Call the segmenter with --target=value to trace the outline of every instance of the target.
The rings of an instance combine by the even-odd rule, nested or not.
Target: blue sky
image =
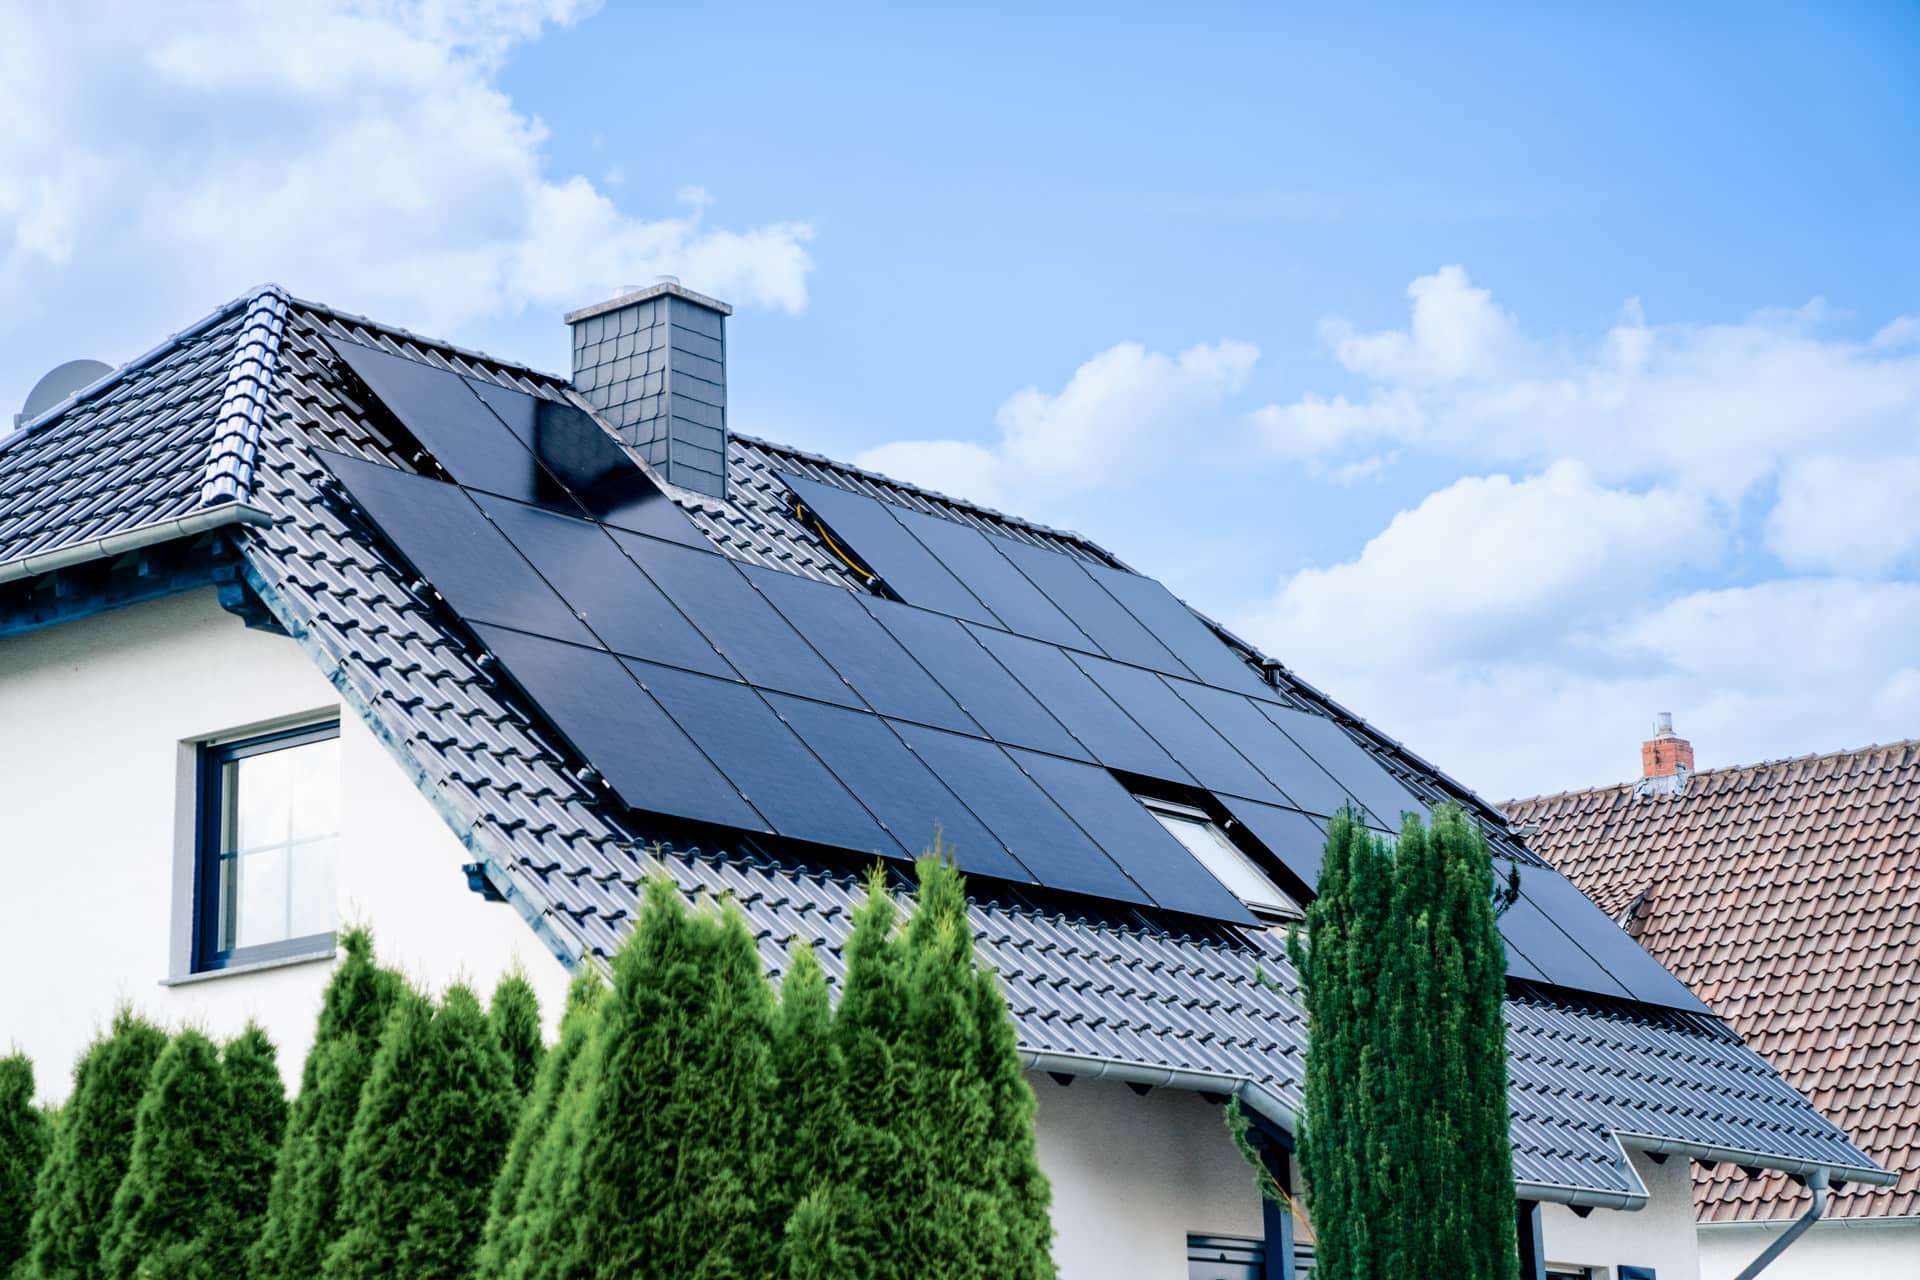
[[[1262,5],[976,7],[950,17],[881,7],[583,5],[572,0],[495,0],[494,4],[188,5],[164,20],[141,6],[15,6],[0,21],[0,392],[18,401],[41,370],[78,353],[120,361],[258,280],[556,370],[567,358],[558,313],[665,270],[735,302],[730,370],[735,428],[875,465],[1096,537],[1443,765],[1498,797],[1625,778],[1654,711],[1672,710],[1705,767],[1920,735],[1919,554],[1920,456],[1920,11],[1910,6],[1619,8],[1584,16],[1515,7],[1438,15],[1425,5],[1337,15]]]

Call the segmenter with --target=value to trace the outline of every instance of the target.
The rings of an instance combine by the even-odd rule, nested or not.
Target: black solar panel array
[[[788,482],[811,513],[879,575],[892,600],[737,562],[720,553],[611,438],[580,410],[342,341],[340,355],[436,460],[453,484],[334,454],[324,460],[356,504],[459,615],[587,763],[634,809],[896,859],[917,855],[940,827],[964,869],[978,875],[1230,921],[1251,922],[1250,913],[1133,798],[1130,788],[1204,791],[1308,890],[1317,877],[1325,817],[1350,802],[1388,830],[1419,803],[1377,759],[1330,721],[1291,708],[1192,613],[1155,581],[795,476]],[[1652,974],[1607,951],[1604,916],[1555,892],[1521,910],[1510,930],[1516,975],[1644,1000],[1669,977],[1627,941]]]

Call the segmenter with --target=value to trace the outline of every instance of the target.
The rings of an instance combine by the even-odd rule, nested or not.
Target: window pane
[[[237,818],[232,848],[245,851],[284,843],[288,837],[288,820],[290,772],[287,760],[291,750],[246,757],[229,766],[229,802]]]
[[[207,851],[218,863],[207,868],[215,893],[209,906],[218,913],[208,934],[219,952],[229,953],[332,931],[335,922],[334,867],[340,811],[339,746],[337,736],[297,744],[243,743],[227,749],[239,757],[222,763],[218,773],[219,848]]]
[[[242,947],[277,941],[286,937],[287,853],[285,845],[242,855],[238,858],[237,892],[238,902],[235,946]]]
[[[1247,904],[1280,910],[1293,908],[1292,902],[1209,821],[1149,808],[1162,825],[1232,892]]]
[[[274,754],[288,763],[291,811],[289,838],[298,841],[337,834],[339,826],[339,793],[338,738],[310,744]]]
[[[336,840],[330,838],[296,846],[292,852],[288,937],[303,937],[332,931],[335,923],[334,870]]]

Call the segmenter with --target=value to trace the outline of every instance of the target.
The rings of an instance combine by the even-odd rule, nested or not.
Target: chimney
[[[1661,792],[1676,794],[1684,792],[1688,778],[1694,770],[1694,758],[1691,744],[1674,733],[1671,712],[1661,712],[1656,717],[1654,737],[1642,744],[1643,778],[1635,790],[1642,794]]]
[[[675,277],[662,276],[652,285],[628,288],[611,300],[564,316],[572,331],[573,385],[660,474],[672,484],[715,497],[726,498],[727,427],[725,373],[725,319],[732,309],[726,304],[684,288]]]

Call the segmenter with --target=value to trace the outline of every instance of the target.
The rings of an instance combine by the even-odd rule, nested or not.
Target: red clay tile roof
[[[1634,795],[1631,784],[1512,802],[1504,808],[1514,822],[1539,825],[1528,842],[1627,927],[1651,953],[1682,979],[1859,1146],[1901,1177],[1896,1187],[1850,1187],[1834,1197],[1828,1215],[1848,1218],[1920,1215],[1920,741],[1695,773],[1681,795]],[[1702,1222],[1780,1219],[1803,1213],[1807,1195],[1777,1174],[1751,1180],[1725,1165],[1696,1171],[1696,1202]]]

